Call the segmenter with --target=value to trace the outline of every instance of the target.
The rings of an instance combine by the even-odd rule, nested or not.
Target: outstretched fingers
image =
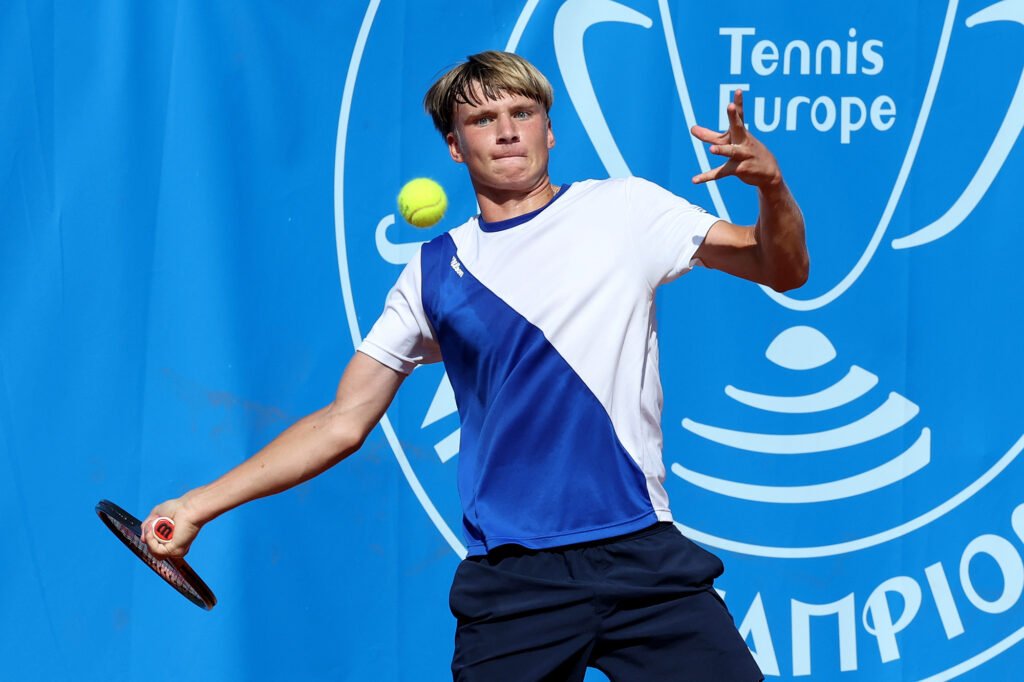
[[[690,130],[692,135],[703,142],[710,144],[723,144],[729,142],[729,135],[728,131],[724,132],[715,131],[699,125],[694,125]]]
[[[731,159],[728,162],[716,168],[704,172],[695,176],[691,181],[695,184],[702,184],[710,181],[715,180],[735,174],[735,169],[738,164],[735,160]]]
[[[694,137],[710,145],[709,151],[713,154],[727,158],[726,162],[718,167],[699,174],[692,179],[695,184],[700,184],[732,175],[737,175],[738,166],[743,162],[757,155],[757,142],[748,135],[743,116],[743,101],[742,90],[737,89],[734,93],[733,100],[727,107],[729,125],[728,129],[722,132],[714,131],[701,126],[692,126],[691,133]]]
[[[737,89],[734,94],[734,100],[727,108],[727,114],[730,122],[729,133],[731,142],[739,144],[745,142],[747,135],[747,130],[744,122],[742,90]]]
[[[730,159],[742,160],[742,149],[738,144],[732,143],[728,143],[726,144],[716,144],[709,147],[709,151],[716,155],[727,157]]]

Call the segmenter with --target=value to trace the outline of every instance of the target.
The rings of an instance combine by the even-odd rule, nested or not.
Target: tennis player
[[[384,413],[403,380],[417,365],[444,360],[462,421],[458,479],[468,557],[458,567],[449,599],[458,622],[452,670],[455,680],[582,680],[587,666],[602,669],[613,681],[694,680],[751,682],[763,678],[712,583],[723,571],[721,560],[682,536],[673,524],[664,485],[655,290],[700,264],[784,291],[804,284],[809,273],[803,219],[772,154],[744,126],[741,92],[728,107],[729,129],[721,133],[695,126],[691,132],[725,162],[693,179],[697,184],[732,176],[757,188],[760,210],[755,226],[737,226],[712,215],[653,183],[637,178],[552,183],[547,168],[555,139],[550,119],[552,88],[539,70],[514,53],[484,52],[451,69],[430,88],[424,102],[454,161],[466,165],[481,213],[422,246],[389,294],[382,314],[344,371],[334,401],[290,427],[265,448],[218,480],[157,506],[146,520],[168,515],[177,523],[173,541],[162,545],[147,529],[147,544],[159,556],[183,556],[203,524],[243,502],[281,491],[317,475],[356,451]]]

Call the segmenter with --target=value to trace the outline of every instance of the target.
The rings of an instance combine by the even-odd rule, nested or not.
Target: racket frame
[[[206,610],[212,609],[218,603],[212,591],[183,558],[159,559],[153,555],[142,538],[141,522],[136,518],[116,504],[108,500],[101,500],[95,507],[96,513],[103,522],[123,544],[127,547],[146,565],[191,602]]]

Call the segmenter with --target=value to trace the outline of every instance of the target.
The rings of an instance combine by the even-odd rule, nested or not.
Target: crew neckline
[[[545,204],[539,208],[516,217],[498,221],[488,222],[483,219],[482,215],[478,215],[477,219],[480,229],[486,232],[497,232],[512,228],[527,222],[535,217],[550,206],[557,200],[564,195],[571,185],[571,183],[561,185],[555,195]]]

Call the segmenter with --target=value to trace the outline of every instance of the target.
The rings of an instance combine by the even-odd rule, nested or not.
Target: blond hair
[[[445,138],[453,130],[455,109],[458,104],[480,105],[485,100],[492,100],[506,94],[525,96],[544,106],[546,112],[550,111],[553,100],[552,86],[541,72],[529,62],[518,55],[508,52],[486,51],[466,57],[467,61],[452,68],[437,80],[426,93],[423,104],[426,111],[430,114],[437,129]]]

